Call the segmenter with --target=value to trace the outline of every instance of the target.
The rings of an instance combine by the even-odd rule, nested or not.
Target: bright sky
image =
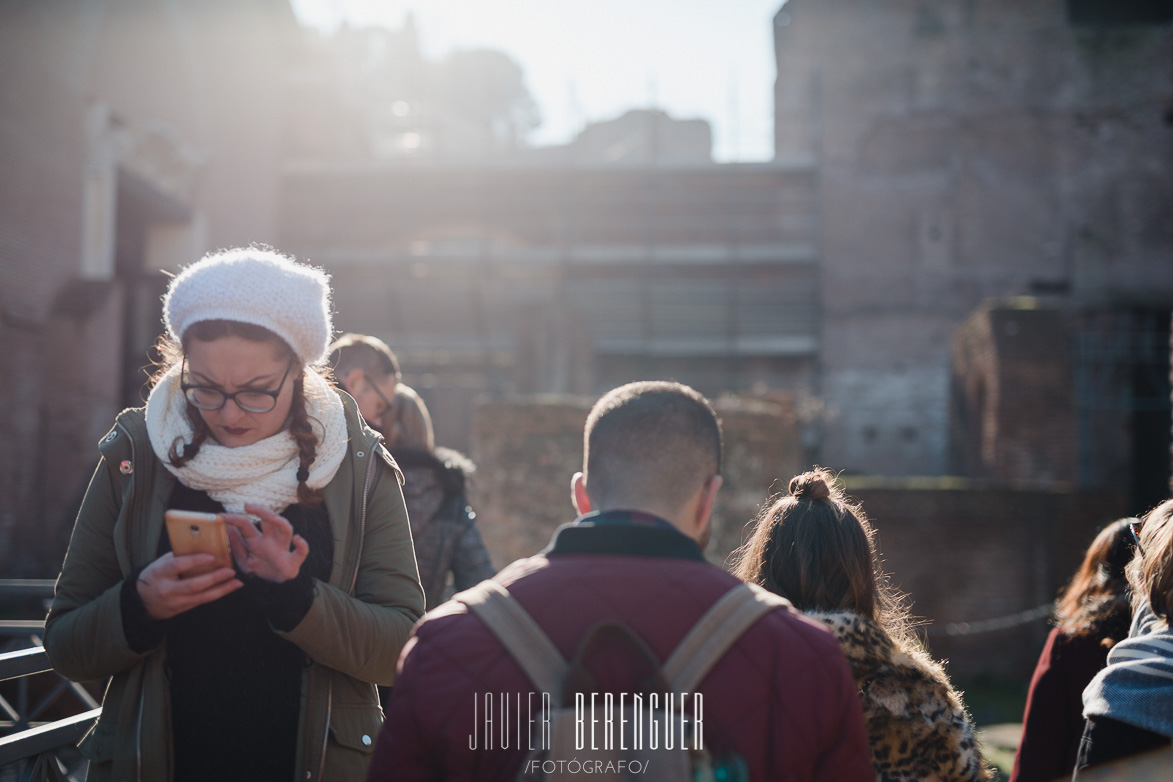
[[[772,19],[785,0],[291,0],[295,12],[304,23],[330,31],[347,21],[351,26],[383,25],[398,30],[408,12],[413,12],[425,57],[440,58],[453,49],[492,48],[506,52],[523,67],[528,88],[540,107],[543,121],[530,138],[537,145],[565,143],[588,122],[612,119],[631,108],[657,107],[680,119],[707,118],[713,129],[713,158],[722,162],[764,160],[773,158],[773,85],[776,74],[773,50]]]

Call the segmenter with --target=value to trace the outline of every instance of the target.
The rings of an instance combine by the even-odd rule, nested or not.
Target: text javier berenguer
[[[692,712],[685,711],[690,695],[678,693],[593,693],[588,697],[580,693],[575,696],[574,712],[576,749],[630,750],[659,749],[703,750],[703,697],[701,693],[692,693]],[[499,693],[473,693],[474,728],[469,737],[469,749],[510,749],[547,750],[551,748],[551,694],[530,692],[526,695]]]

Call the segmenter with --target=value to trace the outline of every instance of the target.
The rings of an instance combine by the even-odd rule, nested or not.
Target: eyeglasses
[[[213,411],[221,409],[229,399],[233,400],[240,409],[252,413],[266,413],[274,409],[285,382],[293,365],[292,360],[288,365],[276,390],[271,391],[247,389],[229,393],[215,387],[189,384],[181,381],[180,387],[189,403],[202,410]],[[181,379],[185,372],[186,356],[181,367]]]
[[[1144,552],[1140,540],[1140,534],[1143,521],[1135,521],[1129,523],[1129,529],[1137,552],[1143,556]]]
[[[368,377],[364,377],[365,382],[373,389],[378,397],[384,405],[384,408],[378,413],[378,417],[381,417],[393,409],[393,402],[387,398],[375,382]]]

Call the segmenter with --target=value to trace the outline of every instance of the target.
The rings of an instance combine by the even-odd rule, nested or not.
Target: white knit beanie
[[[329,276],[321,270],[301,264],[275,251],[255,248],[238,248],[210,254],[186,268],[172,280],[163,300],[163,314],[169,336],[178,342],[190,326],[200,321],[227,320],[248,323],[266,328],[281,337],[305,364],[319,364],[326,360],[332,330]]]

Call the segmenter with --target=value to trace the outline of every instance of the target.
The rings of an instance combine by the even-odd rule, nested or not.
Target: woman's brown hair
[[[1105,621],[1122,609],[1128,613],[1128,587],[1126,569],[1135,551],[1129,526],[1136,518],[1128,518],[1115,521],[1101,530],[1089,547],[1082,563],[1057,599],[1054,611],[1054,622],[1068,636],[1083,636],[1099,631]]]
[[[750,539],[735,552],[732,572],[744,581],[754,583],[790,600],[799,610],[851,611],[882,625],[894,638],[903,641],[915,641],[900,594],[882,573],[874,539],[876,535],[861,507],[846,496],[829,470],[817,468],[790,479],[787,494],[777,498],[757,517]]]
[[[1144,516],[1139,532],[1140,556],[1134,558],[1128,569],[1128,577],[1134,593],[1134,603],[1148,602],[1154,614],[1167,624],[1173,611],[1173,498],[1159,505]]]
[[[430,414],[424,401],[415,390],[400,382],[396,387],[392,407],[384,413],[381,423],[389,448],[417,448],[432,452],[435,448],[434,430]]]
[[[312,425],[313,420],[307,411],[304,387],[304,374],[306,367],[298,361],[291,347],[276,334],[260,326],[231,320],[209,320],[195,323],[184,333],[182,346],[162,336],[155,346],[161,357],[158,370],[151,377],[152,386],[174,366],[180,363],[192,339],[207,342],[230,336],[237,336],[253,342],[266,342],[274,344],[280,356],[294,364],[293,394],[290,415],[286,425],[298,448],[299,463],[297,496],[299,504],[315,508],[322,500],[321,491],[312,489],[306,484],[309,469],[316,457],[318,438]],[[188,402],[186,413],[193,430],[192,442],[184,442],[180,437],[169,448],[169,460],[173,467],[180,467],[195,457],[209,437],[209,430],[196,408]]]

